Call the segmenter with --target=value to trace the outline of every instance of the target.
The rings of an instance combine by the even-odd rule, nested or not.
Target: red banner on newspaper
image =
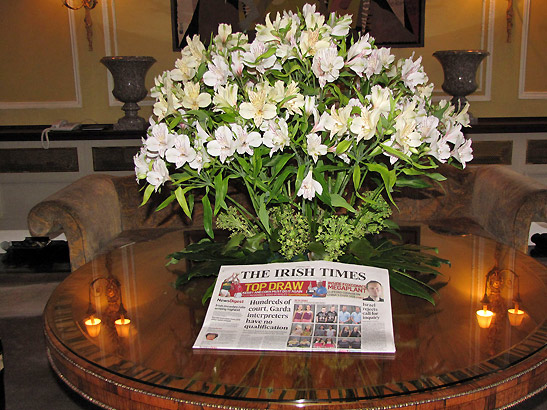
[[[277,281],[265,282],[243,283],[236,281],[224,281],[221,287],[219,296],[224,297],[251,297],[274,296],[313,296],[314,292],[317,288],[317,281]]]

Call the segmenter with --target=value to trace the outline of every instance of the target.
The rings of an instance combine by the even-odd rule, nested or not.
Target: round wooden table
[[[544,389],[547,381],[546,267],[523,254],[481,237],[439,235],[422,226],[420,234],[422,244],[438,246],[440,256],[451,260],[453,266],[443,268],[445,286],[440,288],[436,306],[412,297],[404,297],[393,291],[392,311],[397,352],[391,355],[315,352],[268,352],[193,350],[192,346],[207,310],[201,303],[201,295],[211,281],[195,281],[179,292],[173,288],[174,272],[184,266],[165,267],[166,255],[183,247],[185,232],[172,232],[153,240],[130,244],[97,258],[71,274],[53,293],[44,313],[47,350],[52,367],[64,382],[81,395],[99,406],[118,409],[198,409],[209,408],[232,409],[283,409],[303,407],[345,409],[372,408],[498,408],[517,403]],[[476,317],[485,288],[485,276],[495,265],[504,273],[489,285],[490,308],[496,314],[490,328],[479,328]],[[518,327],[510,324],[507,313],[517,293],[521,296],[520,308],[525,311],[524,319]],[[120,298],[131,322],[126,335],[117,333],[114,322],[120,310]],[[92,310],[103,321],[98,336],[90,337],[84,322]]]

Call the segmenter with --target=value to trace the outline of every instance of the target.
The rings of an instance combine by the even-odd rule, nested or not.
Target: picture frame
[[[255,24],[263,22],[266,14],[270,11],[274,16],[277,11],[300,8],[307,2],[316,4],[317,10],[327,16],[332,12],[353,15],[354,22],[351,29],[356,33],[368,33],[376,39],[375,45],[398,48],[424,46],[425,6],[425,0],[347,0],[299,1],[247,0],[171,0],[172,34],[173,50],[181,50],[186,44],[186,37],[199,34],[202,41],[207,45],[211,36],[215,34],[219,23],[231,24],[234,32],[239,31],[247,31],[253,28]]]

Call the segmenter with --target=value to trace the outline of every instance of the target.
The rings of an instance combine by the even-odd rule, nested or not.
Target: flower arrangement
[[[435,170],[441,162],[464,167],[472,158],[471,141],[464,138],[461,128],[468,125],[467,106],[458,114],[445,100],[435,105],[431,100],[432,88],[421,64],[421,57],[396,60],[388,48],[378,48],[368,34],[354,39],[349,36],[351,16],[330,15],[328,20],[307,3],[301,11],[266,16],[265,24],[256,26],[256,38],[250,43],[247,34],[233,33],[230,25],[221,24],[207,49],[196,35],[188,41],[173,69],[155,79],[152,95],[156,99],[146,139],[135,161],[137,180],[145,182],[143,204],[167,183],[171,191],[159,209],[176,200],[186,215],[192,216],[194,203],[202,202],[204,231],[214,239],[214,225],[231,233],[227,243],[204,240],[172,255],[174,261],[185,257],[199,262],[187,276],[215,274],[220,264],[322,259],[374,265],[390,269],[392,287],[401,292],[432,300],[426,285],[412,272],[431,273],[443,261],[412,247],[397,245],[385,239],[376,239],[374,234],[398,228],[389,220],[393,191],[400,187],[429,187],[426,179],[439,182],[445,178]],[[236,188],[241,188],[247,201],[233,194]]]

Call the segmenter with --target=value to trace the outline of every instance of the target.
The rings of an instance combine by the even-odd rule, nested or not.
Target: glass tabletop
[[[205,316],[206,310],[200,298],[211,280],[196,280],[180,291],[173,289],[176,271],[183,269],[183,265],[165,266],[166,254],[184,248],[185,232],[171,232],[155,240],[130,244],[99,257],[72,273],[54,292],[45,310],[45,322],[58,342],[82,359],[113,374],[150,385],[201,395],[231,398],[275,401],[314,400],[354,400],[383,397],[429,390],[481,377],[511,366],[523,360],[545,346],[547,338],[545,291],[547,268],[526,255],[488,239],[475,236],[438,235],[422,225],[419,229],[420,244],[438,247],[440,257],[451,260],[451,267],[442,267],[436,305],[391,291],[396,353],[379,355],[354,353],[193,350],[192,346]],[[495,312],[494,319],[488,328],[479,327],[476,313],[480,308],[486,284],[489,290],[489,308]],[[102,322],[97,336],[92,337],[84,322],[93,310]],[[130,323],[119,334],[114,323],[120,311],[120,297]],[[514,299],[519,299],[519,308],[524,312],[521,324],[511,323],[507,311],[514,306]],[[486,274],[496,267],[502,274],[486,281]]]

